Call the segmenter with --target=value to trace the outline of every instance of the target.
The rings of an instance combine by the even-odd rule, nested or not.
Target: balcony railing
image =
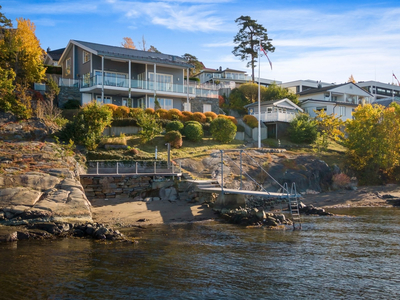
[[[269,112],[261,113],[261,121],[264,122],[272,122],[277,121],[286,122],[290,122],[296,117],[296,113],[293,111],[294,112],[290,112],[286,111],[288,112]],[[259,119],[259,115],[258,113],[254,113],[254,116],[258,119]]]

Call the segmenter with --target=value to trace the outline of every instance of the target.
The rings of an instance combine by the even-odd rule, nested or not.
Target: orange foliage
[[[160,108],[161,109],[157,109],[156,112],[162,120],[163,119],[168,119],[169,115],[168,117],[168,111],[164,109]]]
[[[185,122],[193,120],[192,117],[193,117],[193,113],[191,112],[186,111],[182,111],[182,121]]]
[[[231,120],[236,126],[238,123],[238,122],[235,117],[231,116],[227,116],[227,119]]]
[[[145,111],[146,114],[150,114],[151,115],[155,114],[155,110],[152,108],[146,108]]]
[[[118,106],[116,110],[113,113],[113,117],[116,118],[128,118],[130,111],[130,109],[128,107],[124,106]]]
[[[170,109],[168,112],[168,119],[171,120],[181,120],[183,117],[182,112],[180,110],[176,109]]]
[[[213,120],[217,118],[218,117],[217,114],[216,114],[213,112],[206,112],[203,114],[207,117],[209,117]]]
[[[130,108],[129,118],[130,117],[135,118],[137,114],[141,113],[144,110],[141,108]]]
[[[198,122],[201,123],[205,123],[206,121],[206,117],[203,113],[199,112],[195,112],[194,114],[193,112],[192,118],[193,120]]]

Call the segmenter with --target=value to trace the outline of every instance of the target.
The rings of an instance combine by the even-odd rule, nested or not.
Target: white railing
[[[59,78],[59,86],[75,87],[79,87],[80,85],[80,81],[75,79],[61,78]]]
[[[261,121],[266,122],[273,122],[275,121],[288,122],[292,121],[296,116],[296,113],[294,112],[267,112],[261,114]],[[258,113],[254,113],[254,116],[258,119],[259,119],[259,115]]]

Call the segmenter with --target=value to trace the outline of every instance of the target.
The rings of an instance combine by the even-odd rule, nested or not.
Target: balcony
[[[284,111],[280,112],[269,112],[261,113],[261,121],[264,122],[274,122],[278,121],[283,122],[291,122],[296,116],[296,112],[294,111]],[[258,120],[259,119],[259,115],[258,113],[254,113],[254,115],[257,119]]]

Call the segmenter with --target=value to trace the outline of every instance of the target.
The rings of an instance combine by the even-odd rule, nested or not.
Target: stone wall
[[[78,100],[80,103],[81,101],[81,94],[79,90],[79,87],[72,87],[64,86],[60,86],[60,92],[58,96],[58,106],[62,108],[68,101],[69,100]]]
[[[201,97],[197,97],[195,98],[190,100],[192,113],[193,112],[203,112],[203,104],[210,104],[212,112],[219,114],[219,102],[218,98],[211,98]]]

